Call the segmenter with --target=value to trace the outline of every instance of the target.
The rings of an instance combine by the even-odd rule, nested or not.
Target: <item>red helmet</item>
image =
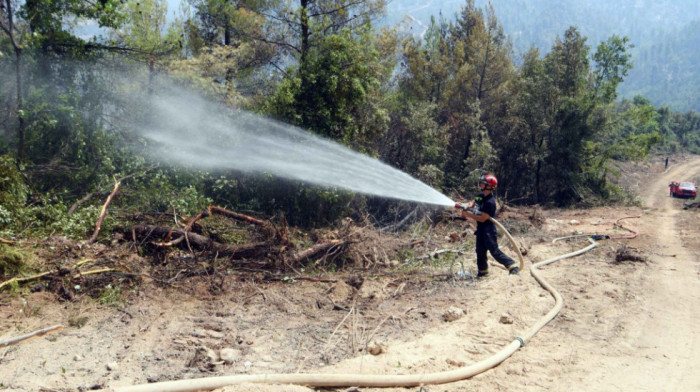
[[[498,182],[497,178],[493,175],[489,174],[485,175],[482,175],[479,179],[479,184],[483,183],[486,184],[486,189],[488,189],[492,190],[496,188],[498,183]]]

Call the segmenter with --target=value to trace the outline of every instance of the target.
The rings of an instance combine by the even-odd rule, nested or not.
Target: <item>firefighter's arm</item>
[[[470,212],[462,210],[462,216],[465,218],[470,218],[482,223],[488,220],[489,220],[490,216],[489,214],[482,212],[478,215],[473,214]]]

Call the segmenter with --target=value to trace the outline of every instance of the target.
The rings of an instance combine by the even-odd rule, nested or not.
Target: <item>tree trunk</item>
[[[481,101],[483,98],[483,87],[486,76],[487,66],[490,49],[491,43],[491,33],[489,28],[488,40],[481,69],[478,86],[477,97]]]
[[[12,0],[5,0],[4,7],[0,8],[0,11],[4,11],[5,16],[0,12],[0,16],[6,19],[0,19],[0,28],[7,35],[14,50],[16,58],[15,66],[16,78],[16,89],[18,126],[17,133],[18,140],[17,149],[17,168],[24,159],[25,141],[25,122],[24,118],[22,93],[23,83],[21,71],[22,67],[22,48],[19,42],[19,38],[15,34],[15,27],[13,17]]]
[[[535,197],[538,203],[542,203],[540,191],[540,178],[541,166],[542,162],[538,157],[537,164],[535,174]]]
[[[309,0],[300,0],[300,13],[301,35],[301,64],[305,60],[309,45],[309,24],[307,7]]]
[[[226,70],[225,81],[226,97],[230,99],[232,97],[234,88],[233,87],[233,70],[229,65]],[[227,21],[224,27],[224,46],[231,46],[232,42],[231,33],[231,27]]]
[[[20,47],[15,47],[16,63],[16,77],[17,99],[17,105],[18,127],[17,132],[18,136],[17,163],[19,167],[20,162],[24,160],[25,144],[25,124],[23,108],[22,87],[23,84],[21,71],[22,57],[22,51]]]
[[[458,176],[462,176],[466,167],[466,161],[468,158],[470,154],[471,137],[469,136],[468,136],[464,145],[464,150],[461,158],[462,158],[460,162],[458,162],[459,166],[459,171]]]
[[[149,70],[149,83],[147,91],[150,97],[153,93],[153,86],[155,75],[155,55],[151,54],[149,58],[148,64]]]

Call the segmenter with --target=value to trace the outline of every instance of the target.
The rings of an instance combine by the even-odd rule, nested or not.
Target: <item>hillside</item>
[[[594,51],[598,44],[613,35],[628,36],[635,47],[633,54],[634,67],[630,72],[626,82],[620,86],[621,96],[630,98],[637,94],[643,95],[656,105],[665,104],[676,110],[700,110],[700,98],[693,93],[700,82],[700,76],[696,69],[700,36],[697,19],[700,14],[700,3],[696,1],[674,1],[626,0],[614,2],[599,0],[585,1],[563,0],[528,1],[524,0],[491,0],[496,14],[513,44],[516,58],[533,46],[538,47],[545,53],[550,49],[555,39],[563,34],[568,27],[576,26],[584,37],[588,38],[587,43]],[[437,17],[441,13],[448,20],[454,20],[453,16],[466,2],[456,0],[423,2],[412,0],[400,0],[389,2],[387,10],[387,23],[393,24],[403,21],[409,30],[421,34],[430,22],[431,16]],[[476,0],[475,5],[483,8],[488,2],[484,0]]]
[[[620,86],[620,92],[622,96],[631,97],[635,95],[641,95],[647,98],[655,105],[666,105],[676,110],[685,111],[689,110],[700,111],[700,70],[697,66],[700,62],[700,18],[679,29],[665,34],[662,39],[644,42],[635,50],[634,61],[635,65],[625,83]]]

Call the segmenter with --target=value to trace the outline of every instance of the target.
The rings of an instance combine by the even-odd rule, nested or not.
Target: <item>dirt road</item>
[[[624,358],[616,358],[600,361],[601,371],[591,371],[591,381],[607,386],[609,390],[678,391],[700,391],[700,282],[698,273],[700,264],[699,249],[691,249],[681,241],[680,230],[697,230],[700,226],[700,221],[693,219],[694,227],[686,228],[681,220],[681,214],[692,214],[680,208],[680,201],[668,196],[668,184],[673,180],[682,180],[700,175],[700,159],[674,167],[652,181],[641,193],[645,205],[649,210],[646,219],[651,221],[658,254],[649,267],[649,277],[644,294],[642,308],[632,313],[634,320],[624,342],[636,349],[634,354]]]

